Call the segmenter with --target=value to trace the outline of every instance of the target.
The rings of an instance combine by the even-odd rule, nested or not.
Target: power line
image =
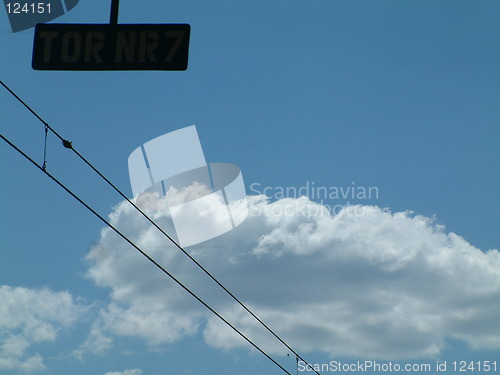
[[[0,84],[5,88],[26,108],[40,121],[45,125],[46,129],[48,129],[61,140],[65,148],[71,149],[81,160],[97,174],[124,199],[159,231],[163,235],[167,238],[186,256],[193,262],[211,279],[260,324],[299,359],[303,361],[306,366],[314,371],[317,375],[321,375],[318,371],[314,370],[312,366],[290,346],[254,313],[239,299],[202,265],[182,247],[152,219],[145,213],[131,200],[107,178],[91,163],[72,146],[72,143],[65,139],[58,133],[40,116],[2,81],[0,81]]]
[[[44,132],[44,143],[43,156],[43,160],[42,169],[46,169],[47,151],[48,130],[48,129],[49,128],[45,127]]]
[[[104,218],[96,211],[61,182],[55,177],[31,158],[3,135],[0,133],[0,137],[10,146],[37,168],[44,173],[88,210],[133,247],[165,274],[186,291],[227,325],[277,366],[288,375],[292,375],[288,371],[269,355],[233,325],[180,281],[157,262],[149,255],[114,226]]]

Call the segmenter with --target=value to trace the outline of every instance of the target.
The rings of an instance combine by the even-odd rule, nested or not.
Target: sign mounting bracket
[[[111,3],[110,20],[110,24],[116,25],[117,23],[118,25],[118,18],[119,4],[119,0],[112,0]]]

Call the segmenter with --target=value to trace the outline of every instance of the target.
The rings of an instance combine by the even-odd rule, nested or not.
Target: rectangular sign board
[[[187,70],[190,29],[190,25],[186,24],[36,24],[34,36],[32,67],[36,70],[106,71],[117,70]]]

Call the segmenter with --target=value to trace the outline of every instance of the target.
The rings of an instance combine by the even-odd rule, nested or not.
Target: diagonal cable
[[[61,140],[65,148],[71,149],[75,154],[113,189],[156,228],[163,235],[167,238],[186,256],[192,261],[210,278],[246,311],[281,343],[298,358],[303,361],[307,368],[313,370],[317,375],[321,375],[318,371],[314,370],[312,366],[290,346],[254,313],[201,264],[181,246],[153,220],[132,201],[91,163],[72,146],[72,143],[65,139],[45,121],[27,104],[2,81],[0,81],[0,84],[10,93],[27,109],[55,135]]]
[[[67,187],[49,172],[41,166],[15,145],[0,133],[0,138],[3,140],[26,159],[33,165],[44,173],[53,181],[57,184],[82,205],[128,243],[136,250],[145,257],[159,269],[187,292],[215,315],[234,331],[238,334],[266,357],[288,375],[292,375],[287,370],[262,349],[258,346],[244,334],[228,321],[214,309],[192,291],[168,271],[158,263],[149,255],[114,226],[90,206]]]

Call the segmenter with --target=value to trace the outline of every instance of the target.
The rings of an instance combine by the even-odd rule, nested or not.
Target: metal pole
[[[110,24],[118,24],[118,16],[119,4],[119,0],[112,0],[111,7],[110,20]]]

